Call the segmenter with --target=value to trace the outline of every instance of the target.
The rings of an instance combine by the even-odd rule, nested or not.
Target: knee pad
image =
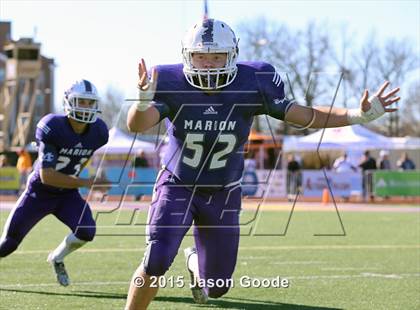
[[[148,245],[145,252],[142,264],[143,264],[145,273],[151,276],[160,276],[164,275],[169,268],[173,261],[175,255],[173,255],[165,245],[160,242],[155,241],[151,241]]]
[[[14,252],[17,248],[19,244],[16,240],[10,237],[6,237],[0,241],[0,257],[5,257],[9,255]]]
[[[95,226],[91,226],[89,227],[77,227],[74,233],[75,236],[79,239],[85,241],[91,241],[94,239],[96,232],[96,228]]]

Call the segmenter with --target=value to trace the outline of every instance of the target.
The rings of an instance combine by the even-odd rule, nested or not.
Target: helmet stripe
[[[86,80],[83,80],[85,86],[86,92],[90,92],[88,93],[92,92],[92,87],[90,82]]]
[[[202,39],[203,43],[208,43],[206,42],[213,43],[213,19],[205,19],[207,20],[203,20],[203,22],[202,26],[206,28],[202,36]]]

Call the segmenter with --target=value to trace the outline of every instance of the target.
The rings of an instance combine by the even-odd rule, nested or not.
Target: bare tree
[[[331,53],[331,57],[334,64],[342,75],[342,84],[341,88],[342,90],[340,99],[343,106],[347,108],[349,100],[354,97],[353,90],[353,86],[355,82],[356,74],[355,70],[353,70],[353,61],[351,57],[352,47],[354,43],[354,33],[350,33],[349,29],[347,24],[342,24],[339,28],[337,34],[332,30],[332,37],[338,36],[338,39],[335,45],[337,49],[329,49]]]
[[[354,77],[352,85],[354,95],[360,95],[364,89],[369,89],[371,85],[374,85],[381,82],[380,78],[377,74],[375,66],[377,62],[380,48],[377,43],[375,39],[377,34],[371,33],[363,43],[361,49],[353,51],[352,59],[353,75]]]
[[[341,102],[346,108],[351,99],[352,104],[357,105],[363,89],[376,89],[384,80],[388,80],[394,85],[400,85],[403,89],[408,73],[419,68],[419,58],[413,50],[411,42],[405,39],[389,39],[383,44],[377,43],[377,35],[373,32],[363,41],[360,48],[355,48],[352,39],[355,34],[347,35],[347,26],[343,25],[338,41],[333,28],[327,25],[311,22],[302,30],[292,30],[285,25],[268,21],[263,18],[253,21],[246,21],[238,27],[243,46],[248,47],[241,51],[242,57],[248,60],[262,60],[267,61],[274,65],[286,82],[285,89],[290,91],[295,99],[300,103],[309,106],[316,104],[325,104],[331,102],[333,90],[338,86],[337,81],[340,75],[343,79],[343,84],[341,92],[341,101],[334,104],[339,106]],[[377,121],[373,126],[390,135],[399,135],[402,128],[402,121],[397,113],[390,113],[388,117]],[[263,127],[261,123],[262,117],[258,117],[255,122],[257,130]],[[325,71],[332,68],[336,73],[329,76]],[[264,117],[270,125],[271,118]],[[287,133],[287,124],[283,124],[285,131]],[[272,123],[280,128],[278,123]]]
[[[395,85],[402,85],[407,77],[408,73],[415,69],[419,68],[419,57],[414,53],[410,42],[405,39],[398,40],[394,39],[390,39],[385,42],[384,46],[380,51],[376,61],[377,75],[381,77],[384,80],[390,81]],[[394,113],[390,113],[388,120],[388,131],[389,135],[399,135],[401,130],[399,112]],[[396,105],[398,108],[398,103]]]
[[[420,80],[417,80],[410,85],[406,98],[401,106],[400,115],[404,116],[400,118],[400,135],[405,136],[407,135],[412,136],[420,137],[420,111],[419,107],[420,103]]]
[[[284,36],[288,36],[289,31],[285,25],[274,25],[264,18],[260,18],[254,21],[245,21],[238,26],[238,31],[241,43],[245,48],[240,50],[240,58],[247,60],[266,60],[271,59],[272,46],[279,44],[270,39],[276,34],[282,33],[282,36],[276,35],[275,38],[282,38],[284,41]],[[279,126],[268,117],[264,116],[255,116],[253,124],[253,128],[258,131],[262,131],[263,127],[277,128]],[[264,126],[265,122],[267,126]]]
[[[268,22],[265,18],[261,18],[253,22],[247,21],[238,26],[242,44],[248,48],[242,52],[243,56],[246,60],[262,60],[270,62],[280,72],[285,83],[285,91],[301,103],[311,107],[314,103],[315,99],[325,104],[327,100],[332,98],[333,90],[331,87],[338,78],[338,74],[333,75],[329,74],[325,74],[331,62],[330,41],[330,36],[328,31],[328,27],[312,22],[308,23],[304,30],[292,30],[283,24]],[[257,119],[256,123],[258,128],[260,123]]]
[[[377,35],[373,32],[365,39],[361,48],[353,52],[352,62],[351,67],[354,68],[352,74],[353,78],[350,83],[354,97],[358,97],[364,89],[370,89],[378,87],[385,80],[389,80],[394,86],[398,85],[404,88],[404,84],[409,73],[419,67],[418,58],[414,52],[410,41],[405,39],[401,40],[389,39],[381,46],[376,40]],[[400,123],[399,112],[394,113],[390,113],[387,118],[383,118],[371,125],[382,132],[386,133],[391,136],[396,136],[400,134],[401,127]]]
[[[105,122],[109,128],[115,126],[122,130],[127,131],[124,114],[125,109],[124,108],[127,104],[125,103],[124,96],[122,92],[112,87],[108,87],[104,96],[101,101],[101,110],[102,112],[100,116]]]

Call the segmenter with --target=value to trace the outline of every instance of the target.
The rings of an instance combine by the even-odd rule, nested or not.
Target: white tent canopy
[[[114,127],[109,130],[109,140],[107,144],[96,151],[102,153],[113,153],[111,154],[120,153],[128,153],[131,149],[131,153],[136,153],[141,150],[147,153],[151,153],[156,152],[155,144],[150,142],[143,141],[136,139],[134,135],[130,135],[125,133],[121,130],[115,127]]]
[[[397,137],[391,138],[394,146],[393,148],[396,149],[400,149],[413,150],[411,149],[417,150],[415,149],[420,149],[420,139],[419,137],[415,137],[407,136],[405,137]]]
[[[374,132],[360,125],[354,125],[343,127],[322,129],[306,136],[288,136],[284,137],[283,145],[283,149],[285,152],[292,151],[315,151],[320,145],[320,150],[360,150],[358,151],[369,149],[395,149],[395,144],[392,139]]]

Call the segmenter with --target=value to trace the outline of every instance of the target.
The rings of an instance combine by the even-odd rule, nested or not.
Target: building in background
[[[11,38],[11,22],[4,21],[0,21],[0,152],[9,151],[25,146],[34,139],[36,123],[45,115],[53,111],[54,104],[53,100],[54,96],[54,59],[43,56],[40,53],[41,44],[35,42],[33,38],[21,38],[16,41]]]

